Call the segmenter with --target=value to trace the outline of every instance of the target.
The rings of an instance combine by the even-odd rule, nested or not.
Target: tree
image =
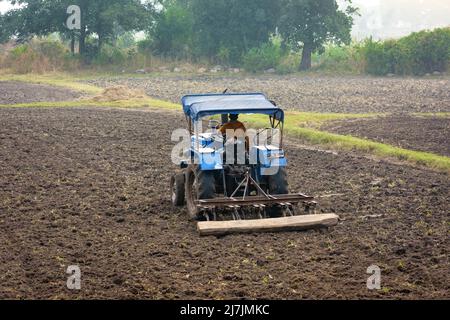
[[[8,38],[14,36],[21,40],[25,39],[33,34],[39,35],[43,35],[58,31],[61,27],[60,21],[64,21],[66,14],[66,9],[62,10],[61,1],[53,1],[31,0],[27,1],[17,0],[12,0],[11,3],[25,5],[20,9],[13,9],[2,16],[4,27],[8,32]]]
[[[300,66],[300,70],[307,70],[311,68],[312,52],[323,50],[324,43],[331,42],[338,44],[349,44],[351,41],[351,31],[353,24],[353,15],[357,13],[357,9],[351,5],[352,0],[345,0],[348,4],[345,9],[340,9],[336,0],[283,0],[282,12],[279,23],[280,31],[286,42],[292,46],[302,48],[302,58]]]
[[[98,43],[97,48],[100,49],[104,42],[113,40],[117,35],[116,30],[129,31],[137,31],[146,29],[147,25],[151,23],[153,10],[153,4],[150,2],[143,3],[139,0],[12,0],[12,4],[22,4],[21,8],[10,11],[6,16],[6,23],[11,34],[21,39],[25,39],[35,35],[42,36],[54,32],[58,32],[68,36],[78,38],[80,46],[80,53],[84,55],[86,46],[86,38],[90,35],[96,35],[98,39]],[[71,5],[78,5],[81,10],[81,30],[77,31],[68,30],[65,24],[68,16],[66,10]]]
[[[6,20],[6,15],[1,15],[0,13],[0,43],[2,43],[6,42],[10,39],[11,35],[11,32],[8,27]]]
[[[164,8],[156,16],[155,23],[150,30],[150,34],[152,37],[152,48],[155,53],[159,54],[168,55],[174,57],[185,57],[184,54],[189,52],[191,48],[191,43],[193,31],[193,21],[191,12],[188,10],[187,6],[179,1],[165,1],[163,4]]]
[[[229,57],[232,62],[238,62],[241,58],[243,53],[247,52],[251,48],[260,46],[263,43],[268,41],[270,33],[275,33],[279,10],[279,1],[267,0],[191,0],[188,5],[192,13],[194,21],[194,50],[198,56],[203,56],[214,57],[220,52],[227,51]]]

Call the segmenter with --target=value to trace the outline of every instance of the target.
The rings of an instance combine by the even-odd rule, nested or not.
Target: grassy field
[[[42,107],[51,108],[78,107],[86,107],[90,106],[103,107],[130,108],[150,108],[148,107],[166,109],[179,110],[179,106],[175,104],[168,102],[156,99],[149,98],[139,99],[133,99],[110,101],[96,101],[93,99],[87,98],[74,101],[52,102],[43,102],[23,103],[10,105],[4,104],[0,104],[0,108],[44,108]]]

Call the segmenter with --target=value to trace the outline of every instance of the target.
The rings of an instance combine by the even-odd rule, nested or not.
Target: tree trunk
[[[102,34],[100,32],[98,35],[98,52],[101,52],[101,50],[103,46],[104,42],[104,38]]]
[[[86,32],[86,30],[84,25],[82,25],[80,34],[79,45],[79,52],[81,56],[84,56],[85,52]]]
[[[308,44],[305,44],[302,53],[302,58],[299,70],[302,71],[310,70],[312,66],[312,46]]]
[[[81,27],[79,41],[79,53],[82,57],[83,56],[85,55],[86,43],[86,18],[85,12],[87,12],[87,2],[85,1],[81,1],[80,5],[81,11]]]
[[[75,35],[76,34],[72,33],[71,38],[71,42],[70,46],[71,54],[74,55],[75,53]]]

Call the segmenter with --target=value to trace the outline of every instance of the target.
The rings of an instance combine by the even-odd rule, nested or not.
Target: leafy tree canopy
[[[242,54],[250,49],[268,41],[270,34],[275,32],[279,9],[279,1],[267,0],[248,0],[244,1],[236,0],[191,0],[188,5],[192,12],[194,20],[194,52],[198,55],[213,57],[222,52],[228,54],[231,61],[237,61],[241,58]]]
[[[347,7],[339,7],[336,0],[158,0],[148,0],[144,2],[140,0],[11,0],[12,4],[22,4],[20,8],[11,11],[0,17],[1,34],[0,40],[5,40],[12,36],[24,39],[36,35],[46,35],[57,31],[65,39],[79,39],[81,54],[91,53],[92,36],[86,48],[86,39],[95,34],[96,44],[93,48],[101,48],[104,43],[114,43],[117,38],[128,32],[146,30],[150,36],[145,46],[151,48],[154,53],[182,58],[193,56],[199,58],[206,57],[220,62],[236,64],[242,62],[244,55],[254,48],[259,48],[268,43],[271,35],[277,33],[281,34],[285,47],[301,48],[303,56],[300,69],[310,69],[312,52],[323,50],[324,43],[348,44],[351,40],[350,34],[353,23],[353,16],[358,12],[352,5],[352,0],[342,0]],[[66,12],[67,7],[74,4],[81,8],[81,31],[69,31],[65,25],[68,16]]]
[[[328,42],[332,42],[338,44],[349,44],[351,41],[351,31],[353,24],[353,15],[357,13],[357,9],[351,5],[352,0],[344,0],[348,3],[346,9],[340,9],[336,0],[282,0],[282,11],[279,22],[280,31],[287,43],[295,47],[299,47],[303,48],[303,55],[300,69],[304,70],[311,68],[311,54],[315,51],[323,49],[323,45]]]
[[[151,21],[153,10],[153,4],[150,2],[143,3],[139,0],[12,0],[11,4],[21,4],[21,8],[10,11],[2,18],[11,36],[15,36],[20,39],[24,39],[35,35],[46,35],[53,32],[59,32],[63,34],[69,34],[79,38],[80,44],[80,49],[83,54],[86,37],[92,34],[96,34],[98,38],[98,47],[102,46],[103,42],[112,40],[118,35],[118,31],[144,30]],[[78,5],[81,9],[81,30],[78,32],[73,32],[67,29],[65,24],[68,17],[66,10],[71,5]]]
[[[150,34],[153,41],[151,46],[153,51],[157,54],[168,55],[174,57],[185,57],[189,54],[192,45],[193,25],[193,19],[190,9],[189,11],[185,1],[168,0],[162,2],[163,9],[155,14],[155,23],[149,25],[150,29]]]

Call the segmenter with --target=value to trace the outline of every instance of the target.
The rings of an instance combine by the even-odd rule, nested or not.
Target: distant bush
[[[316,70],[340,73],[346,73],[359,74],[364,72],[364,62],[362,49],[360,43],[352,43],[351,45],[343,46],[330,45],[325,47],[325,49],[321,54],[317,53],[313,54],[313,68]]]
[[[389,40],[382,42],[370,39],[365,42],[363,49],[366,66],[365,71],[370,74],[377,75],[385,75],[390,73],[401,75],[421,75],[434,72],[434,71],[443,72],[447,71],[450,59],[450,28],[444,28],[431,31],[424,31],[418,32],[397,40]]]
[[[203,61],[191,60],[195,58],[183,54],[183,46],[168,46],[178,54],[169,54],[170,50],[163,54],[154,53],[154,39],[146,39],[136,43],[131,34],[124,34],[116,41],[103,44],[102,49],[98,50],[98,40],[94,37],[89,37],[86,41],[85,52],[83,58],[70,52],[67,46],[58,37],[34,39],[18,46],[14,42],[0,47],[0,66],[18,74],[76,70],[81,67],[123,72],[141,70],[159,72],[164,72],[176,69],[183,72],[193,72],[200,69],[199,64],[203,66],[212,63],[217,63],[228,67],[235,66],[251,72],[262,72],[272,68],[279,74],[297,73],[302,53],[283,46],[279,36],[272,36],[268,42],[250,50],[242,56],[234,47],[223,46],[211,57]],[[431,31],[418,32],[397,40],[375,41],[371,39],[345,46],[326,45],[323,52],[313,54],[313,69],[320,72],[383,75],[391,74],[402,75],[422,75],[436,71],[447,72],[450,67],[450,28],[442,28]]]
[[[25,44],[23,44],[18,46],[11,50],[5,60],[5,67],[12,69],[14,73],[22,74],[31,72],[34,64],[37,57],[36,53],[32,50],[30,46]]]
[[[191,12],[182,5],[176,4],[172,4],[166,8],[156,16],[155,26],[149,31],[152,39],[151,46],[152,53],[168,57],[187,59],[191,54],[191,47],[193,22]]]
[[[297,53],[293,52],[282,57],[280,62],[279,63],[276,68],[276,72],[279,74],[288,74],[297,72],[300,64],[300,61],[301,55]]]
[[[152,40],[150,39],[144,39],[137,42],[137,44],[138,52],[143,54],[147,54],[151,52],[152,42]]]
[[[397,40],[389,40],[382,42],[375,42],[370,39],[367,40],[363,49],[364,51],[364,56],[366,63],[365,71],[369,74],[376,75],[396,74],[401,75],[405,75],[414,73],[415,65],[414,67],[413,57],[410,48],[401,41]]]
[[[136,42],[135,40],[134,33],[130,31],[122,34],[116,39],[115,44],[118,48],[125,49],[131,48],[136,46]]]
[[[221,47],[218,52],[216,58],[216,59],[219,64],[228,65],[230,62],[230,58],[231,52],[229,48],[225,47]]]
[[[390,73],[390,65],[388,60],[388,56],[385,51],[384,43],[380,42],[375,42],[370,39],[365,42],[364,48],[364,55],[366,63],[365,71],[370,74],[375,75],[384,75]]]
[[[57,41],[41,40],[34,40],[29,43],[17,46],[11,50],[3,60],[2,65],[6,68],[10,68],[15,73],[22,74],[34,72],[36,73],[40,73],[64,70],[79,68],[79,61],[75,58],[73,58],[61,42]]]
[[[101,66],[105,66],[110,65],[119,66],[123,65],[126,60],[127,60],[127,56],[124,50],[112,46],[108,44],[104,44],[98,53],[93,60],[93,64]]]
[[[68,52],[67,48],[59,41],[40,41],[32,43],[32,44],[36,51],[49,59],[50,64],[58,67],[62,66],[62,62],[66,56]]]
[[[414,71],[415,74],[419,74],[430,73],[434,71],[444,72],[447,71],[448,63],[450,60],[450,28],[442,28],[429,32],[425,31],[414,33],[410,36],[403,39],[403,41],[410,51],[412,56],[412,60],[415,66]]]
[[[263,71],[272,68],[276,68],[279,64],[282,58],[281,40],[273,37],[269,43],[264,44],[259,47],[250,49],[243,57],[243,65],[246,70],[250,72],[254,72]]]

